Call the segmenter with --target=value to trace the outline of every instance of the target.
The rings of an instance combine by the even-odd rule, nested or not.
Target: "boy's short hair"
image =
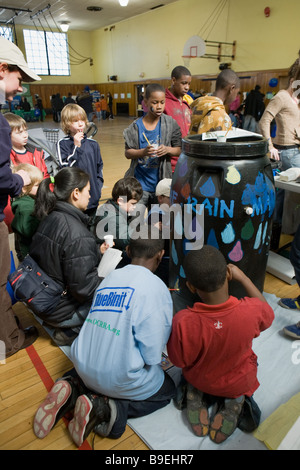
[[[29,174],[31,181],[31,183],[25,186],[23,186],[23,194],[25,195],[29,194],[34,184],[39,183],[43,180],[44,176],[42,171],[37,167],[33,165],[26,163],[22,163],[12,168],[12,172],[15,173],[20,170],[24,170],[25,171]]]
[[[191,76],[191,72],[184,66],[177,66],[172,70],[171,77],[172,78],[179,79],[183,76],[188,75],[186,76]]]
[[[65,106],[64,107],[61,113],[61,127],[63,131],[65,134],[69,134],[69,130],[70,126],[75,120],[80,119],[84,121],[85,121],[87,127],[88,123],[88,120],[87,115],[85,111],[82,107],[77,104],[73,103],[70,103]]]
[[[231,69],[224,69],[218,76],[216,80],[216,90],[219,90],[224,89],[229,85],[234,85],[237,89],[240,85],[240,80],[236,73]]]
[[[5,113],[4,116],[10,125],[11,131],[15,131],[16,130],[18,131],[24,128],[27,129],[27,124],[25,120],[20,116],[16,114],[8,112],[9,113]]]
[[[212,246],[208,245],[204,245],[200,250],[191,250],[186,256],[183,262],[183,268],[188,282],[196,288],[204,292],[214,292],[223,286],[225,282],[227,273],[227,264],[224,256],[219,250]]]
[[[152,93],[159,92],[163,92],[165,95],[165,88],[160,84],[156,83],[152,83],[148,85],[147,86],[145,92],[145,99],[149,99]]]
[[[143,195],[143,191],[142,187],[140,183],[136,178],[132,177],[124,177],[116,182],[112,190],[112,198],[116,203],[119,197],[124,197],[128,201],[132,199],[139,201]]]
[[[163,250],[165,245],[165,241],[162,237],[162,235],[160,231],[154,227],[146,225],[141,227],[139,234],[130,240],[129,245],[130,254],[131,258],[141,258],[150,259],[154,257],[159,251]]]

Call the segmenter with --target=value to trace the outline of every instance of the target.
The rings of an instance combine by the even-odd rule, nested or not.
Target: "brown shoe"
[[[210,430],[210,437],[213,442],[219,444],[225,441],[235,430],[237,428],[239,416],[240,416],[243,409],[244,404],[245,400],[245,396],[241,396],[234,399],[225,399],[223,404],[221,405],[219,409],[216,409],[216,413],[213,418],[211,423]]]
[[[38,338],[39,334],[37,329],[35,326],[31,326],[23,330],[25,335],[24,341],[22,345],[18,350],[14,351],[9,354],[6,354],[6,358],[8,358],[12,356],[18,352],[19,351],[26,348],[34,343],[37,338]]]
[[[39,335],[38,330],[35,326],[31,326],[23,330],[25,335],[24,343],[23,344],[20,348],[21,349],[19,350],[24,349],[31,345],[35,342]]]
[[[190,423],[194,433],[199,437],[203,437],[207,435],[209,431],[209,423],[210,425],[208,410],[208,405],[203,392],[188,384],[187,389],[187,415],[189,423]]]

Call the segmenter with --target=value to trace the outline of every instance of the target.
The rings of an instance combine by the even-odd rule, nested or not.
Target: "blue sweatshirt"
[[[90,138],[85,135],[81,142],[81,147],[75,147],[73,137],[67,136],[57,142],[57,156],[61,167],[68,166],[70,167],[75,166],[80,168],[90,175],[90,198],[88,208],[89,209],[97,208],[101,197],[101,192],[103,184],[103,163],[98,142]]]

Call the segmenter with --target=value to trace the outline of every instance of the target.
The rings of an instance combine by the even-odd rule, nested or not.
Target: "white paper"
[[[281,442],[277,450],[300,450],[300,418],[298,418],[292,427]]]
[[[290,168],[284,171],[279,174],[279,180],[286,181],[293,181],[297,180],[300,176],[300,168],[292,167],[294,168]]]
[[[211,139],[209,140],[215,139],[216,141],[218,136],[226,136],[227,139],[230,139],[244,137],[249,137],[253,136],[258,137],[262,137],[260,134],[251,132],[243,129],[233,127],[232,129],[227,132],[228,131],[220,131],[208,132],[201,134],[202,136],[202,140],[206,140]]]
[[[103,255],[98,267],[98,276],[101,277],[105,277],[113,271],[116,267],[122,258],[122,251],[119,250],[114,248],[108,248]]]

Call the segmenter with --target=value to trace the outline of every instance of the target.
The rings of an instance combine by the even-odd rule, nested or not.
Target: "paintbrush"
[[[149,146],[151,146],[151,145],[144,132],[143,131],[143,135]]]

